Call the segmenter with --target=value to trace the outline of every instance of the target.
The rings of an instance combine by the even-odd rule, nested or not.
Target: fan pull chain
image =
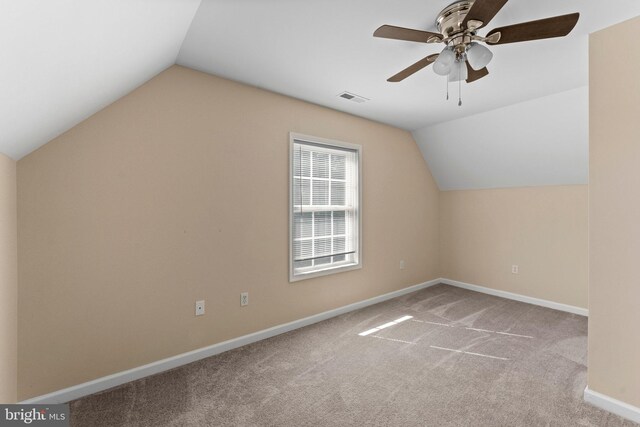
[[[459,84],[459,98],[458,105],[459,107],[462,106],[461,91],[461,82],[462,80],[460,79],[458,80]]]
[[[448,102],[449,98],[449,80],[447,75],[446,82],[446,99]]]

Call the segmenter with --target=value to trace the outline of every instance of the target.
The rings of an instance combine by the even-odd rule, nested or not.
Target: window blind
[[[294,140],[292,154],[293,159],[292,190],[292,250],[294,272],[304,273],[358,262],[359,235],[358,154],[358,150],[304,141]]]

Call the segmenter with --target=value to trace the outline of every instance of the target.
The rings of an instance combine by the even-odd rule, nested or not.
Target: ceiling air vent
[[[359,103],[363,103],[367,101],[369,101],[369,99],[349,92],[344,92],[338,95],[340,97],[353,102]]]

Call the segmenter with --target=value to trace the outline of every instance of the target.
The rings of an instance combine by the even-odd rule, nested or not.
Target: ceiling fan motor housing
[[[473,0],[464,0],[453,3],[440,12],[436,20],[436,25],[440,33],[446,38],[448,38],[457,33],[464,32],[465,29],[462,24],[470,9],[474,2]]]
[[[475,29],[482,26],[483,22],[470,20],[465,26],[464,21],[469,11],[474,3],[474,0],[463,0],[450,5],[441,11],[436,21],[436,25],[439,31],[443,36],[444,42],[454,50],[458,56],[463,55],[473,40],[473,36],[475,36]]]

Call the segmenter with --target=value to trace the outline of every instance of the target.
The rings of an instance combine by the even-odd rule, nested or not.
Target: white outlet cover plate
[[[245,292],[241,293],[241,299],[240,297],[241,306],[245,306],[248,305],[249,301],[249,296],[248,292]]]
[[[204,300],[200,300],[195,302],[195,315],[197,316],[204,315],[205,313],[205,302]]]

